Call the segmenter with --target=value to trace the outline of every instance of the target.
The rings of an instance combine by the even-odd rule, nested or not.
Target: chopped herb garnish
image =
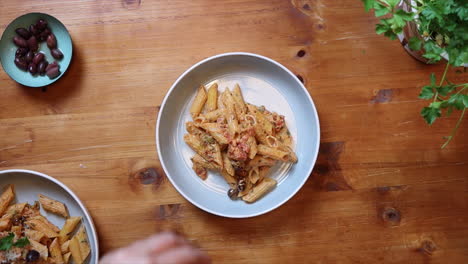
[[[25,237],[18,239],[13,245],[13,246],[22,248],[23,247],[24,247],[29,244],[30,244],[30,243],[27,237]]]
[[[9,233],[9,235],[1,239],[0,240],[0,250],[2,251],[6,251],[10,249],[14,246],[15,247],[19,247],[21,248],[29,244],[29,240],[26,237],[18,239],[17,241],[13,243],[14,235],[13,233]]]
[[[12,247],[13,243],[14,235],[15,234],[11,233],[9,235],[1,239],[0,240],[0,250],[5,251],[9,250]]]

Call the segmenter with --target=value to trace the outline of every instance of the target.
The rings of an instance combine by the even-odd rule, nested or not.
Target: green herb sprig
[[[461,111],[460,117],[450,135],[445,137],[446,141],[441,147],[444,148],[452,140],[464,117],[468,104],[468,83],[456,84],[449,82],[446,77],[449,66],[461,66],[468,61],[468,1],[448,0],[402,0],[412,8],[410,12],[397,8],[401,0],[362,0],[366,11],[374,10],[375,16],[381,18],[375,29],[377,34],[382,34],[393,40],[397,38],[409,21],[413,21],[418,27],[420,37],[413,37],[409,39],[408,44],[411,50],[418,51],[423,51],[423,56],[431,63],[439,62],[443,58],[441,54],[448,53],[448,61],[438,86],[434,72],[430,77],[430,84],[423,87],[419,96],[422,99],[431,100],[430,104],[422,109],[421,114],[425,121],[430,125],[442,116],[443,111],[448,116],[455,110]]]
[[[24,237],[19,239],[15,242],[13,242],[14,238],[15,237],[13,233],[9,233],[9,235],[0,239],[0,251],[5,251],[9,250],[13,247],[20,247],[20,248],[24,247],[30,243],[28,239],[29,238]]]

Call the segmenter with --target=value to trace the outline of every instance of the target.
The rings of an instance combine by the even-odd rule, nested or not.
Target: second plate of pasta
[[[306,181],[311,172],[318,154],[319,140],[319,123],[315,106],[306,89],[292,73],[280,64],[270,59],[259,55],[247,53],[227,53],[212,57],[198,63],[181,75],[171,88],[160,109],[157,126],[157,146],[161,163],[170,181],[183,196],[195,205],[208,212],[222,216],[238,218],[260,215],[276,208],[292,197]]]

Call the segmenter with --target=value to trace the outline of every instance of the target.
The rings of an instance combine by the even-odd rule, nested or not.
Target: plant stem
[[[449,65],[449,63],[447,62],[444,72],[442,76],[441,81],[439,85],[440,86],[442,86],[443,82],[445,81],[446,75],[448,71]]]
[[[456,93],[454,94],[456,95],[460,93],[465,89],[468,87],[465,87],[461,89]]]
[[[446,75],[448,71],[449,65],[448,61],[445,68],[445,69],[440,82],[439,86],[443,86],[442,85],[445,80]],[[438,91],[436,91],[433,102],[435,102],[437,100],[438,96]]]
[[[462,120],[463,120],[464,115],[467,108],[464,108],[459,119],[458,119],[457,123],[455,127],[452,131],[446,142],[442,145],[441,149],[445,148],[448,144],[451,141],[460,125]]]

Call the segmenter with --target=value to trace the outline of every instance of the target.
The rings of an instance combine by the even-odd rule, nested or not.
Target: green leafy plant
[[[14,238],[14,234],[13,233],[9,233],[7,236],[0,239],[0,251],[6,251],[12,248],[13,247],[20,247],[20,248],[24,247],[29,244],[29,240],[26,237],[18,239],[16,242],[13,242]]]
[[[448,54],[448,61],[440,81],[436,84],[436,78],[433,72],[430,77],[430,84],[423,87],[419,97],[422,99],[431,100],[430,104],[422,109],[421,115],[430,126],[444,113],[448,116],[455,110],[461,111],[460,117],[450,135],[446,138],[446,142],[442,145],[443,149],[453,138],[464,117],[468,104],[468,83],[458,84],[451,83],[447,78],[447,72],[450,66],[461,66],[468,62],[468,1],[456,0],[403,0],[405,4],[411,7],[411,11],[406,11],[398,7],[402,0],[360,0],[364,3],[365,11],[374,10],[375,16],[381,18],[375,29],[377,34],[383,34],[394,41],[403,30],[409,21],[416,23],[420,37],[410,37],[408,44],[411,50],[423,52],[423,57],[428,59],[429,63],[437,63],[443,59],[443,54]]]

